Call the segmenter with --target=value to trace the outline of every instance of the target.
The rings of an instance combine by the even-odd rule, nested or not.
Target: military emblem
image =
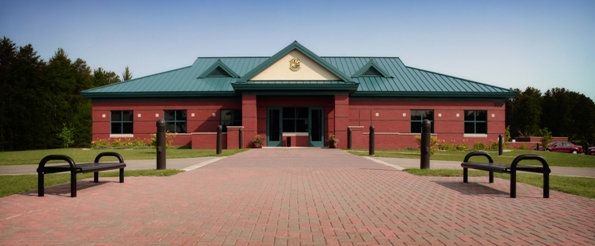
[[[296,58],[289,60],[290,65],[289,69],[293,71],[298,71],[300,68],[300,63],[301,63],[300,59]]]

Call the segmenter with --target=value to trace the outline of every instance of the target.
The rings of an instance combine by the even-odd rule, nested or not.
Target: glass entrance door
[[[269,108],[267,111],[267,139],[266,146],[281,146],[282,144],[281,117],[282,119],[281,112],[281,108]]]
[[[315,147],[324,147],[324,119],[323,108],[309,108],[309,145]]]

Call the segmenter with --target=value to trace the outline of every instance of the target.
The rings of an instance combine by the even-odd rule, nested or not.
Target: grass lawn
[[[117,152],[121,154],[125,160],[137,160],[156,159],[156,153],[154,149],[92,149],[70,148],[64,149],[31,150],[21,151],[10,151],[0,152],[0,165],[38,164],[43,157],[53,154],[61,154],[70,156],[76,163],[93,162],[98,153],[109,151],[112,152]],[[168,148],[166,154],[167,159],[181,158],[205,157],[210,156],[217,156],[215,149],[199,149],[177,148]],[[227,156],[248,150],[247,147],[243,149],[230,149],[232,150],[223,149],[221,156]],[[110,158],[116,159],[112,157],[105,157],[106,162]]]
[[[32,150],[22,151],[14,151],[0,152],[0,165],[9,165],[38,164],[43,157],[52,154],[60,154],[67,155],[74,159],[77,163],[89,162],[93,162],[95,157],[102,152],[117,152],[121,154],[125,160],[143,160],[156,158],[156,153],[154,149],[90,149],[69,148],[65,149]],[[37,189],[37,174],[30,175],[0,175],[0,197],[20,193]],[[217,155],[214,149],[210,150],[181,148],[169,148],[166,153],[167,159],[178,158],[186,158],[216,156],[227,156],[249,150],[245,149],[223,150],[221,155]],[[136,176],[170,176],[183,171],[177,170],[125,170],[125,177]],[[45,187],[47,187],[70,182],[70,173],[45,174]],[[119,171],[111,172],[100,172],[100,177],[118,177]],[[92,178],[92,172],[85,174],[78,174],[77,179]],[[102,159],[108,161],[112,159],[117,160],[113,157],[106,157]]]
[[[554,190],[590,198],[595,198],[595,180],[594,178],[572,177],[550,175],[550,190]],[[461,170],[452,170],[410,169],[405,170],[413,175],[428,176],[462,176]],[[543,187],[543,178],[541,175],[524,173],[517,173],[517,182],[524,183],[538,187]],[[475,171],[469,170],[469,176],[488,176],[488,172],[484,171]],[[510,180],[510,175],[506,174],[494,173],[494,177]]]
[[[16,194],[33,190],[37,190],[37,174],[32,174],[30,175],[0,175],[0,197]],[[171,176],[183,171],[179,170],[125,170],[125,177],[136,176]],[[49,174],[45,175],[45,187],[68,183],[70,182],[70,173],[57,173],[55,174]],[[111,172],[100,172],[100,177],[119,177],[119,171],[113,171]],[[77,179],[93,178],[93,173],[86,173],[84,174],[78,174]]]
[[[492,157],[495,163],[511,164],[515,157],[522,154],[536,154],[544,157],[550,166],[579,167],[586,167],[595,168],[595,156],[591,155],[547,152],[543,151],[523,150],[512,150],[509,152],[504,152],[502,156],[498,156],[498,151],[487,151]],[[375,150],[375,157],[386,157],[399,158],[420,159],[420,150]],[[441,160],[463,162],[465,155],[470,151],[438,151],[433,155],[431,156],[431,160]],[[368,150],[346,150],[354,155],[368,156]],[[478,156],[479,157],[472,157],[470,161],[486,162],[487,158]],[[525,165],[535,164],[542,165],[537,161],[529,160],[521,162]]]

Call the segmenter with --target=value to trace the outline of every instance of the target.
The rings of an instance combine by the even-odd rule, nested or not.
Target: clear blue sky
[[[5,0],[0,2],[0,36],[10,37],[19,47],[30,43],[46,62],[60,46],[72,59],[83,58],[93,70],[99,67],[121,74],[128,65],[134,76],[139,77],[191,65],[198,56],[271,56],[295,40],[321,56],[399,56],[406,65],[507,88],[535,87],[543,92],[550,88],[559,87],[582,93],[595,101],[595,1],[553,0],[507,1],[312,1],[118,1],[60,1]]]

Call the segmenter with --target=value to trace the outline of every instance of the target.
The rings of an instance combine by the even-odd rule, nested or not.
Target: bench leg
[[[76,197],[77,195],[77,189],[76,191],[77,186],[76,181],[77,183],[76,176],[76,172],[72,171],[71,172],[71,197]]]
[[[44,173],[38,173],[38,195],[39,197],[43,197],[44,195]]]
[[[468,183],[468,168],[463,168],[464,171],[463,176],[464,174],[463,181],[464,183]]]
[[[549,198],[549,172],[545,171],[543,175],[544,182],[543,187],[543,197],[545,198]]]
[[[489,171],[489,183],[493,183],[494,181],[494,173],[491,171]]]
[[[512,198],[516,198],[516,172],[511,172],[510,175],[511,175],[510,180],[511,181],[510,188],[510,197]]]
[[[120,168],[119,178],[119,182],[122,183],[124,182],[124,168]]]
[[[97,183],[98,183],[99,173],[100,172],[94,172],[94,182]]]

